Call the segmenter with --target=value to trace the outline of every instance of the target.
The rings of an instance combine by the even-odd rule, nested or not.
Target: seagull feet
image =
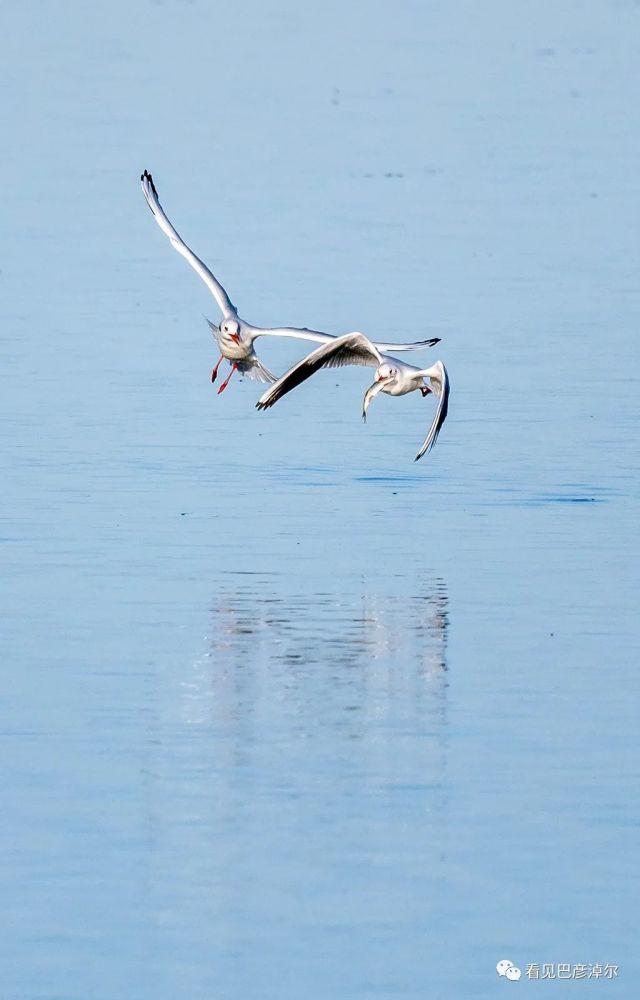
[[[220,365],[223,360],[223,355],[221,355],[218,361],[214,367],[212,371],[211,377],[211,381],[213,384],[216,380],[218,371]]]
[[[227,387],[232,376],[237,369],[237,365],[234,363],[232,366],[231,371],[229,375],[226,380],[222,383],[218,390],[218,394],[222,393]]]

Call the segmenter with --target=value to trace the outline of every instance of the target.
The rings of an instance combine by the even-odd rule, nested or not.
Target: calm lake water
[[[639,4],[622,0],[351,3],[161,2],[60,5],[3,3],[2,201],[2,567],[2,996],[4,1000],[482,998],[510,992],[637,997],[638,803],[638,324]],[[359,328],[378,340],[442,336],[423,363],[445,360],[453,384],[449,419],[431,456],[412,462],[433,413],[432,400],[378,398],[364,427],[359,410],[370,371],[323,372],[265,415],[254,410],[260,387],[238,379],[218,398],[208,379],[216,354],[202,314],[217,320],[216,302],[156,228],[138,187],[142,168],[152,169],[165,208],[183,236],[216,271],[244,316],[263,325],[287,322],[336,332]],[[529,979],[527,964],[617,965],[618,977],[568,986]],[[280,373],[303,351],[293,342],[259,345],[266,365]],[[524,971],[517,987],[495,975],[503,957]]]

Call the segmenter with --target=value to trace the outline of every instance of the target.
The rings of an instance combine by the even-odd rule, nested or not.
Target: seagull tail
[[[254,355],[252,358],[246,361],[239,361],[235,362],[239,371],[250,379],[265,384],[272,384],[277,381],[276,377],[266,368],[258,358]]]

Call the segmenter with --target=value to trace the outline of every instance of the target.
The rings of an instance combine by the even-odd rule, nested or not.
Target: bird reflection
[[[337,590],[312,593],[280,574],[230,577],[215,596],[210,613],[211,626],[200,655],[165,676],[149,743],[147,781],[149,861],[146,883],[147,904],[159,928],[193,939],[194,928],[209,928],[204,955],[215,938],[223,954],[237,955],[245,945],[248,927],[260,942],[272,931],[288,941],[308,918],[311,895],[317,935],[339,925],[385,927],[396,943],[418,922],[424,922],[437,889],[446,852],[449,807],[447,689],[448,597],[443,579],[387,577],[388,593],[380,593],[380,580]]]
[[[213,600],[208,647],[194,663],[190,678],[183,678],[183,707],[187,722],[239,719],[268,712],[275,718],[292,712],[288,722],[296,728],[313,731],[319,717],[351,714],[348,726],[352,738],[363,737],[367,718],[396,718],[425,722],[446,719],[448,600],[446,586],[441,578],[423,579],[410,594],[380,594],[363,581],[357,593],[294,593],[284,579],[274,575],[237,579],[236,586],[224,588]]]

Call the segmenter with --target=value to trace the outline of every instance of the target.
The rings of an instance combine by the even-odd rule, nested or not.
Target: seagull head
[[[390,363],[385,362],[376,369],[375,382],[382,382],[393,379],[397,374],[397,369],[393,367]]]
[[[220,326],[220,332],[222,334],[238,344],[240,343],[240,327],[238,321],[231,319],[225,319]]]

